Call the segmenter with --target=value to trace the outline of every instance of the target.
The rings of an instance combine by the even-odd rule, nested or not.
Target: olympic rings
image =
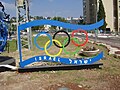
[[[50,34],[43,32],[42,32],[38,34],[37,35],[34,39],[34,43],[38,49],[43,50],[45,49],[41,47],[37,44],[37,39],[41,34],[45,34],[49,37],[50,41],[50,43],[47,48],[47,49],[51,47],[52,43],[52,36],[51,38]]]
[[[46,48],[49,43],[50,43],[50,39],[45,45],[44,49],[45,47],[45,52],[48,56],[55,57],[60,55],[62,51],[62,49],[61,47],[59,51],[58,54],[54,55],[52,55],[47,52],[47,48]],[[57,40],[54,39],[51,41],[56,42],[61,46],[63,45]]]
[[[66,40],[66,45],[65,46],[61,46],[57,45],[53,40],[54,45],[58,47],[58,48],[62,48],[68,46],[70,42],[70,36],[66,31],[62,30],[59,30],[61,31],[57,31],[53,36],[53,39],[55,39],[55,36],[60,32],[64,32],[68,37],[68,43]]]
[[[66,39],[63,44],[63,50],[66,54],[70,55],[74,55],[80,51],[80,47],[77,47],[76,51],[71,53],[67,51],[66,50],[64,46],[64,45],[67,41],[69,39]],[[78,43],[79,43],[77,39],[75,38],[72,39],[77,42]]]
[[[88,35],[86,31],[82,30],[75,30],[73,31],[71,37],[73,38],[70,40],[70,36],[66,31],[60,30],[61,31],[57,31],[53,36],[53,40],[50,34],[44,32],[37,34],[37,35],[34,39],[34,43],[38,49],[43,50],[45,50],[45,52],[48,56],[55,57],[60,55],[62,51],[62,48],[63,50],[66,54],[73,55],[79,52],[80,48],[80,46],[84,46],[88,41]],[[44,47],[40,47],[37,43],[37,38],[42,34],[44,34],[48,36],[50,40],[46,42],[45,46]],[[84,43],[80,44],[79,45],[79,40],[75,38],[74,37],[74,33],[79,32],[79,31],[85,33],[86,37],[86,39]],[[68,38],[64,40],[63,45],[57,40],[56,41],[55,36],[60,32],[64,32],[68,37]],[[52,45],[53,42],[54,44],[54,45],[58,47],[59,48],[60,48],[59,52],[55,55],[52,55],[48,53],[47,49],[51,47]],[[77,45],[77,47],[76,51],[75,51],[71,53],[67,51],[66,51],[65,47],[69,45],[70,41],[73,41],[72,42],[76,47]]]
[[[86,31],[84,30],[75,30],[73,31],[71,36],[74,37],[74,33],[79,32],[79,31],[85,33],[86,37],[86,41],[82,44],[78,44],[73,41],[75,40],[72,40],[72,43],[76,46],[84,46],[88,41],[88,35]]]

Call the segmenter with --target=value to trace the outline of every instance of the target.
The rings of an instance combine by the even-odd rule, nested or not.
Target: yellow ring
[[[48,42],[46,42],[44,49],[45,49],[45,53],[49,56],[51,57],[55,57],[60,55],[62,51],[62,49],[61,47],[59,51],[58,54],[54,55],[52,55],[47,52],[47,48],[46,48],[49,43],[50,43],[50,39]],[[62,45],[58,40],[53,39],[52,42],[54,41],[55,42],[59,44],[59,46],[63,46]]]

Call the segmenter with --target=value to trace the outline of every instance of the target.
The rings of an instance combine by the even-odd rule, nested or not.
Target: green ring
[[[65,47],[64,47],[67,41],[68,41],[68,37],[65,41],[64,39],[63,46],[63,50],[66,54],[71,55],[73,55],[79,52],[80,51],[80,47],[78,46],[76,50],[76,51],[71,53],[71,52],[66,51]],[[73,40],[77,42],[78,44],[79,42],[79,40],[77,38],[73,38]]]

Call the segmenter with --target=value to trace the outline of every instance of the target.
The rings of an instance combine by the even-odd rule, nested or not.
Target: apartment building
[[[97,0],[83,0],[83,10],[84,20],[86,24],[91,24],[96,22],[97,20],[97,15],[96,17],[97,13],[96,10],[97,12]]]
[[[106,30],[113,32],[117,32],[116,33],[120,32],[120,0],[102,0],[103,2],[104,7],[106,15],[106,19],[107,25]],[[95,17],[99,8],[99,0],[83,0],[83,9],[84,19],[87,24],[92,23],[94,23],[97,17]],[[97,7],[93,7],[93,5],[95,6]]]

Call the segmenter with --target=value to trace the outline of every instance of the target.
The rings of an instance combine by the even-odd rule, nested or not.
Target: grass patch
[[[101,44],[99,44],[99,46],[106,47],[105,45]]]
[[[13,41],[8,41],[9,45],[9,51],[12,52],[16,51],[17,49],[17,44],[16,40],[11,40]]]

